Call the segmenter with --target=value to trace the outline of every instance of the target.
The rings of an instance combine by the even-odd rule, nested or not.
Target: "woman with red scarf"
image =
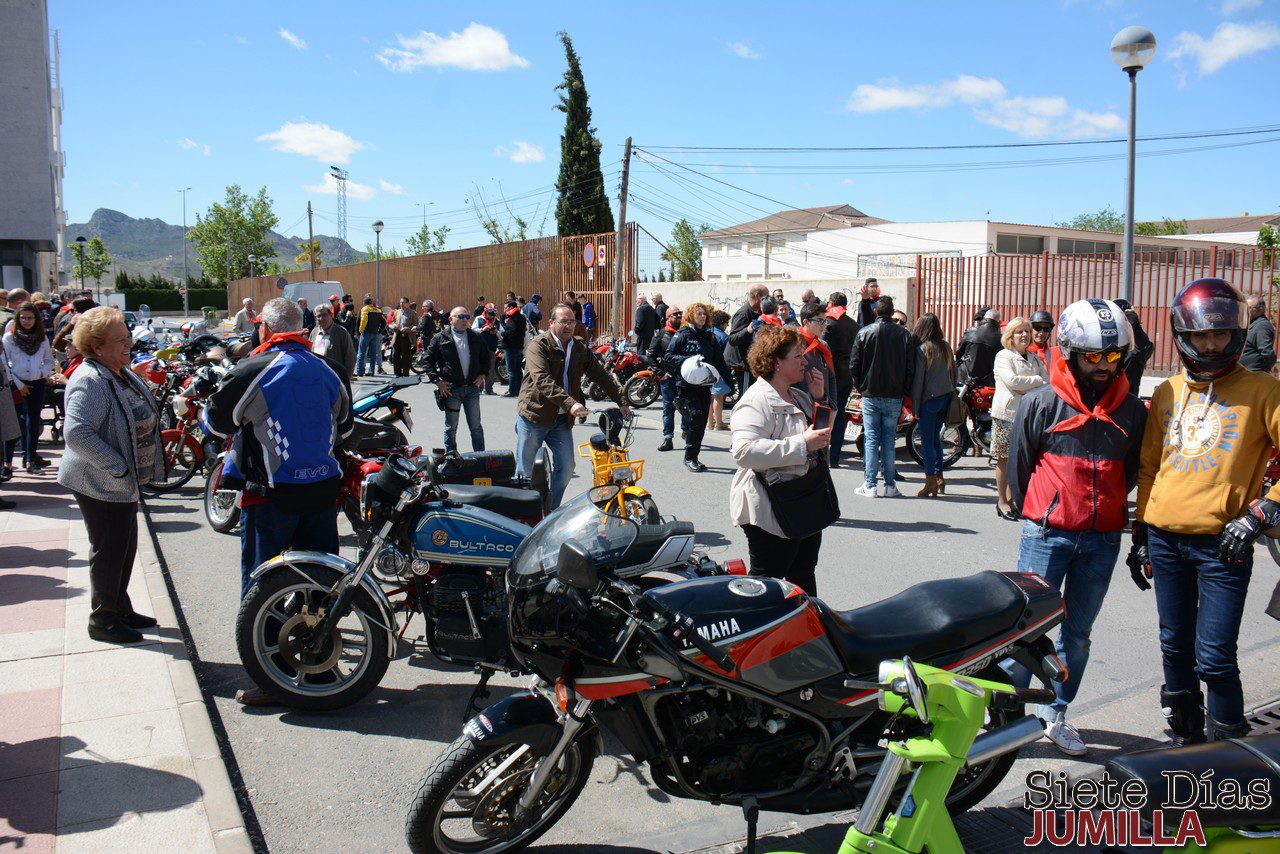
[[[1017,412],[1011,437],[1007,472],[1013,508],[1024,518],[1018,571],[1036,573],[1063,592],[1067,613],[1056,647],[1069,672],[1065,681],[1054,684],[1056,701],[1039,709],[1048,737],[1067,755],[1084,755],[1087,749],[1077,730],[1065,720],[1067,706],[1076,697],[1089,656],[1091,630],[1110,582],[1127,519],[1127,494],[1137,483],[1147,409],[1131,392],[1122,368],[1124,354],[1132,346],[1133,334],[1123,312],[1109,300],[1089,299],[1068,306],[1058,324],[1058,348],[1050,351],[1050,384],[1025,393]],[[1012,674],[1019,686],[1029,685],[1030,673],[1017,666]]]
[[[793,386],[809,395],[816,404],[835,409],[836,391],[835,368],[832,352],[822,338],[827,325],[826,305],[819,302],[809,302],[801,307],[799,332],[805,345],[805,371],[803,379]]]

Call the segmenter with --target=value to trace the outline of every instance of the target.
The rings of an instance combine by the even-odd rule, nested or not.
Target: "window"
[[[768,275],[768,279],[785,279],[789,277],[789,274],[783,273],[772,273]]]
[[[1134,245],[1134,252],[1135,258],[1141,261],[1163,263],[1176,263],[1177,249],[1170,247],[1165,247],[1153,245]]]
[[[769,252],[771,256],[785,253],[788,251],[786,238],[782,237],[771,237],[769,240]]]
[[[743,242],[739,241],[730,241],[727,245],[727,256],[741,256],[743,253]]]
[[[1065,254],[1104,254],[1116,252],[1116,244],[1113,242],[1060,238],[1058,242],[1058,252]]]
[[[726,281],[740,280],[744,277],[739,274],[728,274],[724,277]]]
[[[705,279],[708,281],[718,281],[722,279],[722,276],[717,274],[706,275]]]
[[[1045,238],[1041,236],[1006,234],[997,234],[996,252],[1004,254],[1037,254],[1045,251]]]
[[[763,255],[765,243],[763,239],[752,239],[746,242],[746,251],[748,255]]]
[[[705,245],[706,257],[715,257],[723,255],[723,244],[713,241],[708,241]]]

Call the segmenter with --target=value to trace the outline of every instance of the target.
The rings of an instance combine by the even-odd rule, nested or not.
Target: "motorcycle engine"
[[[445,567],[437,577],[431,590],[429,630],[430,645],[436,655],[452,662],[467,664],[484,662],[502,665],[510,657],[505,596],[501,586],[501,578],[477,569]]]
[[[658,702],[657,711],[665,732],[669,734],[682,757],[682,773],[710,795],[725,795],[748,788],[759,789],[778,789],[787,787],[803,773],[805,756],[818,744],[811,723],[754,700],[715,687],[703,691],[669,695]]]

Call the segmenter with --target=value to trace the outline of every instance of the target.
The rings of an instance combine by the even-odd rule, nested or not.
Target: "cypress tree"
[[[591,125],[591,113],[578,56],[567,33],[562,31],[558,34],[565,48],[567,65],[563,80],[556,88],[562,92],[557,106],[566,116],[565,129],[561,139],[561,164],[557,182],[558,198],[556,210],[557,232],[561,237],[614,231],[614,220],[600,169],[600,144]]]

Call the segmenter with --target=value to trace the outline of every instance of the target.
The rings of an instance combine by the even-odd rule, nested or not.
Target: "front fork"
[[[321,620],[305,641],[304,646],[308,651],[314,653],[318,652],[325,639],[331,636],[339,621],[346,616],[365,576],[370,572],[393,527],[392,519],[397,518],[404,502],[403,498],[397,504],[395,512],[384,521],[379,531],[371,540],[368,549],[354,571],[344,575],[330,592],[332,603]]]
[[[523,791],[518,801],[515,812],[517,821],[522,820],[531,814],[532,809],[541,795],[552,773],[563,755],[580,731],[590,720],[587,714],[591,705],[591,700],[579,699],[574,704],[571,711],[565,715],[562,734],[551,750],[538,764],[527,787]]]

